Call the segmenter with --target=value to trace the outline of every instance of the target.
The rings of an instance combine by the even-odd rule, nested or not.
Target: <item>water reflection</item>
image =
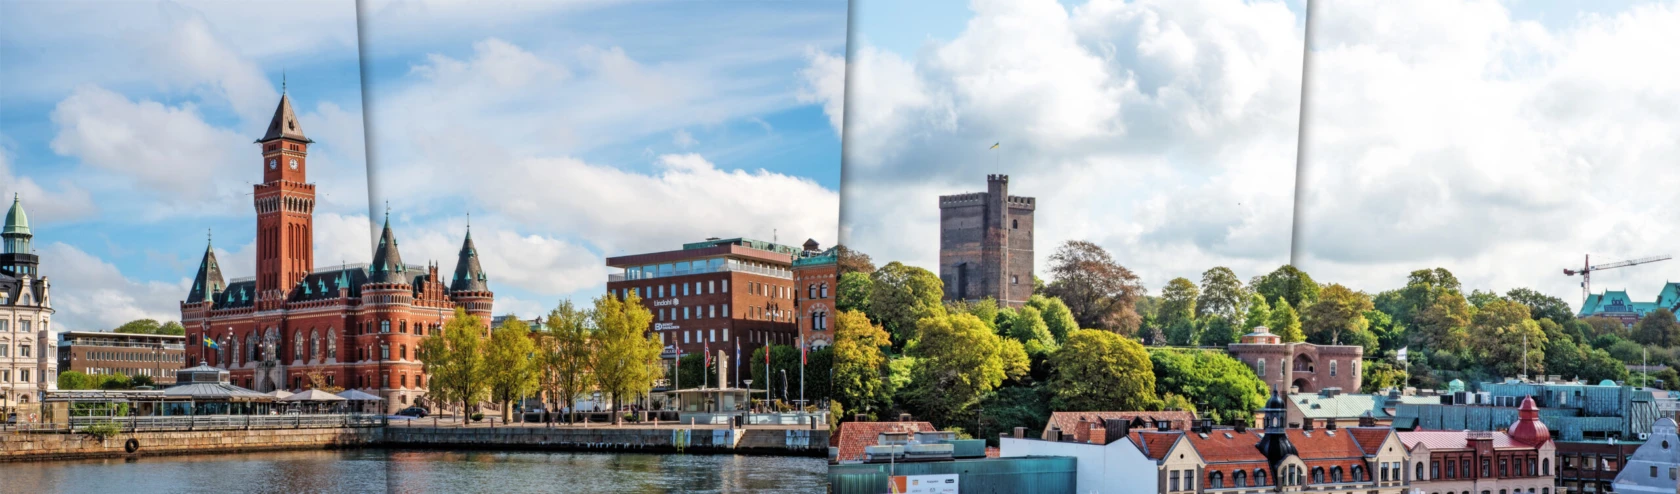
[[[824,459],[713,455],[675,455],[503,452],[452,452],[372,449],[347,451],[314,451],[195,456],[0,464],[5,492],[113,492],[130,493],[153,492],[413,492],[823,492],[826,484],[826,463]]]

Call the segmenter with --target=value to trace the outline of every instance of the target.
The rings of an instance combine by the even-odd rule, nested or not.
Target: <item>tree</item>
[[[1451,272],[1442,268],[1416,270],[1409,274],[1406,286],[1385,302],[1383,310],[1391,315],[1397,323],[1406,326],[1415,326],[1414,319],[1433,305],[1438,304],[1449,295],[1464,303],[1466,307],[1464,314],[1468,319],[1468,301],[1464,299],[1459,281]]]
[[[1249,300],[1249,295],[1243,286],[1242,282],[1230,268],[1220,266],[1207,270],[1202,274],[1200,292],[1195,304],[1197,318],[1203,318],[1210,316],[1221,317],[1230,322],[1238,322],[1243,314],[1245,303]]]
[[[145,375],[136,375],[130,379],[130,384],[132,388],[149,387],[155,386],[155,382],[152,377]]]
[[[995,331],[1000,332],[1004,330],[996,325],[1000,309],[995,299],[987,297],[979,300],[955,300],[946,302],[945,309],[947,313],[968,313],[974,315]]]
[[[93,386],[91,377],[82,372],[70,370],[59,372],[57,386],[59,390],[79,390],[92,389]]]
[[[314,369],[307,372],[305,375],[310,385],[311,389],[316,389],[323,392],[335,394],[344,391],[343,387],[331,384],[329,384],[324,372],[318,369]]]
[[[639,296],[633,292],[622,300],[612,295],[604,295],[595,299],[591,319],[595,329],[591,365],[597,389],[611,397],[614,425],[621,423],[622,416],[618,412],[625,401],[649,393],[655,380],[661,377],[664,368],[659,361],[663,348],[658,339],[647,330],[654,316],[643,305]]]
[[[1136,332],[1142,322],[1133,305],[1147,292],[1140,279],[1129,270],[1115,262],[1109,253],[1096,244],[1086,241],[1070,240],[1063,244],[1050,258],[1050,270],[1055,280],[1044,289],[1045,295],[1061,299],[1072,312],[1080,327],[1102,329],[1128,334]]]
[[[1528,307],[1533,318],[1537,320],[1542,319],[1549,319],[1560,324],[1565,324],[1575,319],[1568,303],[1559,298],[1547,295],[1531,289],[1518,287],[1510,290],[1506,293],[1505,297]]]
[[[1155,348],[1148,351],[1156,382],[1155,392],[1163,397],[1169,394],[1191,398],[1204,405],[1198,407],[1200,412],[1222,424],[1250,424],[1255,413],[1261,409],[1270,395],[1266,384],[1244,363],[1220,351]]]
[[[1053,409],[1066,411],[1147,410],[1156,402],[1156,377],[1148,355],[1143,346],[1134,340],[1104,331],[1083,329],[1072,332],[1050,359],[1051,375],[1048,387],[1051,391],[1050,405]]]
[[[1022,343],[1026,352],[1030,356],[1044,355],[1054,351],[1059,347],[1057,341],[1050,332],[1048,326],[1041,316],[1039,310],[1030,306],[1025,306],[1019,311],[1017,316],[1012,319],[1006,334],[1011,338]]]
[[[447,321],[440,336],[424,338],[419,347],[423,356],[423,369],[428,377],[426,382],[428,397],[441,403],[459,403],[463,414],[470,412],[470,406],[484,398],[488,390],[485,380],[486,370],[484,354],[486,326],[480,318],[467,314],[463,308],[457,308],[452,318]]]
[[[1254,278],[1251,282],[1252,291],[1261,294],[1267,301],[1275,306],[1280,299],[1287,301],[1290,306],[1297,307],[1316,301],[1320,289],[1318,284],[1306,273],[1291,265],[1286,264],[1267,274]]]
[[[1648,313],[1636,323],[1632,332],[1633,339],[1639,343],[1657,345],[1665,348],[1669,348],[1680,344],[1680,322],[1677,322],[1675,314],[1666,308],[1660,308]]]
[[[1080,328],[1077,320],[1067,305],[1057,298],[1040,295],[1033,295],[1025,305],[1038,309],[1051,334],[1058,342],[1064,340],[1069,333]]]
[[[1387,360],[1366,360],[1361,367],[1362,377],[1361,393],[1378,394],[1388,389],[1405,387],[1408,379],[1408,373],[1400,366]]]
[[[883,404],[888,400],[888,385],[881,377],[886,370],[887,359],[881,348],[891,346],[889,335],[879,326],[871,323],[862,312],[849,310],[837,313],[835,321],[833,378],[834,382],[834,394],[847,410],[860,411],[867,409],[866,405]]]
[[[869,314],[872,320],[879,324],[892,336],[894,348],[900,348],[915,336],[915,330],[918,320],[944,313],[942,304],[943,286],[937,275],[922,268],[905,265],[895,261],[879,269],[871,275],[872,285]]]
[[[588,311],[575,307],[569,299],[559,303],[544,320],[540,338],[541,346],[540,351],[550,403],[558,405],[575,416],[575,398],[585,392],[593,381],[592,369],[593,329],[590,325],[591,316]]]
[[[1406,345],[1404,328],[1396,325],[1388,314],[1377,310],[1367,310],[1362,313],[1368,323],[1369,330],[1377,339],[1378,352],[1396,351]]]
[[[516,317],[509,317],[501,326],[493,330],[485,357],[487,385],[492,399],[501,403],[503,422],[512,421],[513,403],[537,390],[539,370],[534,361],[536,350],[528,324]]]
[[[1283,342],[1301,342],[1305,340],[1299,319],[1287,299],[1279,299],[1277,305],[1271,312],[1270,328],[1272,333],[1279,335]]]
[[[1624,339],[1630,336],[1628,327],[1618,320],[1602,316],[1594,316],[1581,319],[1590,329],[1589,338],[1595,340],[1600,337],[1607,335],[1613,336]]]
[[[100,376],[102,380],[97,387],[103,390],[115,390],[128,389],[132,388],[131,379],[125,374],[109,374]]]
[[[1048,386],[1004,386],[984,398],[977,406],[980,410],[977,422],[979,437],[987,438],[988,444],[996,445],[999,433],[1011,431],[1015,427],[1024,427],[1028,430],[1041,430],[1047,425],[1051,412]]]
[[[1624,362],[1613,357],[1603,349],[1583,349],[1584,358],[1579,373],[1579,377],[1586,382],[1600,382],[1605,380],[1616,381],[1625,381],[1628,374]]]
[[[1239,330],[1225,317],[1208,317],[1201,320],[1200,327],[1197,331],[1197,345],[1204,346],[1218,347],[1222,348],[1229,344],[1238,342],[1243,331]]]
[[[1197,344],[1197,328],[1193,319],[1185,318],[1180,318],[1172,321],[1169,325],[1162,328],[1162,335],[1167,345],[1182,346],[1192,346]]]
[[[143,334],[157,334],[162,325],[156,320],[152,319],[136,319],[123,324],[112,331],[116,333]]]
[[[1190,344],[1193,338],[1177,338],[1173,336],[1179,327],[1193,327],[1196,311],[1196,302],[1200,291],[1190,280],[1180,277],[1172,280],[1162,289],[1161,304],[1157,310],[1156,317],[1157,324],[1168,331],[1168,337],[1172,344],[1179,345]]]
[[[1363,332],[1370,326],[1363,313],[1374,308],[1371,298],[1363,293],[1354,291],[1340,284],[1331,284],[1323,287],[1318,300],[1301,311],[1302,328],[1309,339],[1318,343],[1339,344],[1344,333]]]
[[[868,274],[861,272],[847,272],[841,275],[836,287],[836,306],[838,311],[854,310],[865,311],[870,309],[870,295],[873,288],[873,283]]]
[[[164,323],[158,330],[158,334],[164,335],[185,336],[185,329],[180,322],[170,321]]]
[[[1467,300],[1473,307],[1480,308],[1493,301],[1501,299],[1497,293],[1477,289],[1472,291]]]
[[[1271,310],[1270,306],[1263,295],[1256,293],[1250,295],[1251,299],[1248,305],[1246,316],[1241,329],[1246,332],[1260,326],[1266,326],[1270,324]]]
[[[764,367],[764,347],[760,346],[752,350],[746,364],[749,377],[757,383],[763,383],[771,391],[770,398],[790,402],[798,398],[800,357],[798,349],[791,345],[771,345],[770,369]],[[784,375],[787,381],[783,382]]]
[[[919,361],[912,372],[910,387],[905,392],[909,402],[934,424],[945,426],[955,425],[955,419],[965,413],[988,392],[994,389],[1007,378],[1026,374],[1028,363],[1018,344],[1010,350],[1008,342],[991,331],[977,318],[969,314],[929,316],[918,322],[918,340],[905,352]]]
[[[1412,318],[1413,335],[1414,343],[1421,347],[1456,352],[1463,351],[1468,346],[1468,337],[1467,328],[1471,321],[1471,307],[1463,296],[1454,291],[1435,291],[1435,301],[1424,305]],[[1397,317],[1396,324],[1401,324]]]
[[[1544,373],[1546,336],[1529,316],[1527,306],[1508,300],[1498,299],[1489,302],[1473,316],[1471,328],[1473,350],[1478,358],[1501,376],[1513,376],[1526,370],[1532,373]],[[1525,355],[1527,359],[1525,367],[1524,360]]]
[[[839,270],[842,275],[849,273],[858,273],[866,275],[875,271],[876,269],[869,255],[859,251],[854,250],[844,245],[837,244],[836,247],[838,258],[837,262]]]

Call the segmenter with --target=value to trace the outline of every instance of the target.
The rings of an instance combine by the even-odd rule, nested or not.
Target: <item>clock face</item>
[[[278,163],[277,159],[270,158],[269,165],[270,169],[275,169],[278,167]]]
[[[294,158],[289,161],[289,165],[292,170],[297,170],[299,165],[298,161]]]

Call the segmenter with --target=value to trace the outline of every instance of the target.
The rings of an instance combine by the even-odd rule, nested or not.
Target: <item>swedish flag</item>
[[[993,143],[995,144],[988,149],[995,149],[999,147],[1001,143],[1002,142],[997,142],[999,143]]]
[[[208,347],[213,348],[219,348],[219,345],[212,339],[206,336],[203,340]]]

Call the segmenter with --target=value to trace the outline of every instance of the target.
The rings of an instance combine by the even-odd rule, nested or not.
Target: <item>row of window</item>
[[[1500,489],[1497,494],[1522,494],[1526,491],[1520,489]],[[1549,487],[1543,487],[1538,489],[1538,494],[1551,494]],[[1536,494],[1536,489],[1532,487],[1527,489],[1526,494]],[[1445,492],[1433,492],[1429,494],[1456,494],[1451,491]],[[1480,494],[1493,494],[1492,490],[1482,490]],[[1463,491],[1457,494],[1471,494],[1470,491]]]
[[[179,358],[171,354],[155,352],[125,352],[103,351],[88,351],[84,353],[84,360],[138,362],[178,362]]]
[[[1498,477],[1543,476],[1550,476],[1550,458],[1538,460],[1534,458],[1526,458],[1526,476],[1522,459],[1517,459],[1513,468],[1509,458],[1498,458]],[[1443,462],[1438,460],[1430,463],[1430,475],[1426,478],[1433,480],[1445,478],[1456,479],[1462,471],[1464,477],[1470,477],[1473,473],[1471,461],[1467,459],[1453,460],[1449,459],[1444,462],[1446,476],[1442,475]],[[1488,458],[1482,458],[1480,464],[1481,478],[1493,477],[1493,462]],[[1418,462],[1415,467],[1415,478],[1424,480],[1424,463]]]
[[[17,357],[24,358],[32,357],[32,349],[36,344],[44,345],[44,343],[31,344],[29,343],[16,344],[17,352]],[[9,357],[10,351],[12,345],[5,343],[0,343],[0,358]],[[43,350],[43,355],[45,354]]]
[[[131,377],[140,376],[157,377],[173,372],[173,370],[160,373],[158,369],[152,368],[112,368],[92,367],[85,369],[85,374],[93,375],[123,374]]]
[[[32,373],[30,369],[18,369],[18,383],[26,383],[35,382],[31,380]],[[0,382],[8,383],[12,382],[12,375],[10,370],[0,370]],[[32,374],[41,377],[40,383],[46,383],[53,373],[49,371],[43,371],[37,374]]]
[[[20,333],[30,333],[33,321],[29,319],[19,319],[17,322],[17,328]],[[11,322],[9,319],[0,319],[0,332],[10,332]],[[48,330],[49,321],[44,320],[40,322],[40,328],[43,332]]]
[[[1258,377],[1266,378],[1266,361],[1263,357],[1255,361],[1255,369]],[[1338,375],[1338,361],[1332,359],[1329,363],[1329,376],[1334,377]],[[1351,370],[1355,373],[1359,373],[1359,361],[1353,361],[1354,368]],[[1279,359],[1279,367],[1283,368],[1286,364],[1284,359]],[[1297,368],[1296,371],[1310,371],[1310,368]]]
[[[1560,463],[1560,469],[1575,469],[1605,472],[1619,472],[1620,457],[1613,454],[1602,455],[1594,454],[1583,454],[1581,455],[1559,455]]]
[[[764,263],[731,259],[716,258],[704,260],[679,262],[625,268],[624,280],[641,280],[665,277],[733,271],[739,271],[786,279],[792,279],[792,271],[787,268]]]

